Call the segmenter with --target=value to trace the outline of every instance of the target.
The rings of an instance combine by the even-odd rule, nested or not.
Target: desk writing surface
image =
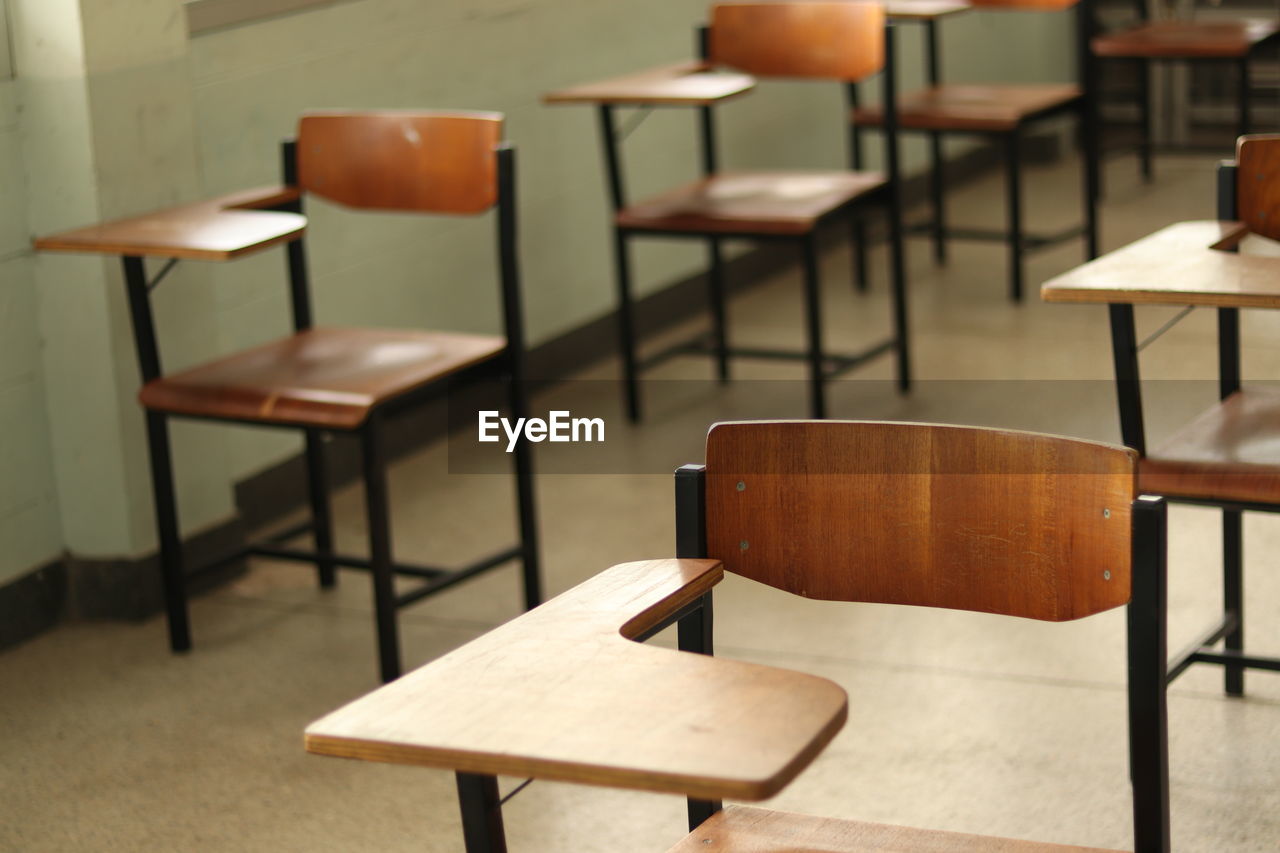
[[[846,715],[845,691],[825,679],[785,670],[639,644],[630,640],[705,594],[723,575],[718,560],[672,560],[627,563],[611,568],[566,593],[313,723],[306,731],[307,751],[333,756],[450,769],[470,773],[529,777],[682,794],[705,798],[764,799],[779,790],[805,767],[842,726]]]
[[[705,63],[698,61],[684,61],[558,90],[547,94],[543,99],[546,104],[577,103],[656,105],[708,105],[749,92],[755,85],[755,79],[745,74],[709,70]]]
[[[885,7],[887,17],[892,20],[930,20],[967,11],[973,7],[965,0],[887,0]]]
[[[1280,258],[1235,253],[1212,247],[1233,245],[1247,232],[1239,222],[1193,221],[1174,224],[1050,280],[1041,287],[1042,299],[1051,302],[1150,304],[1225,307],[1280,308]]]
[[[268,187],[234,193],[207,200],[38,238],[34,245],[37,250],[208,260],[226,260],[296,238],[303,233],[307,220],[300,214],[262,209],[298,199],[298,190],[287,187]]]

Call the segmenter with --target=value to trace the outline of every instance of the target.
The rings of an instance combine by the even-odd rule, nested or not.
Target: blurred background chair
[[[975,10],[1059,11],[1076,7],[1075,36],[1078,80],[1074,83],[1052,84],[973,84],[941,82],[935,65],[928,87],[903,94],[899,100],[897,122],[902,133],[928,133],[936,149],[939,137],[950,133],[991,137],[999,143],[1006,179],[1008,228],[1004,231],[945,226],[944,195],[937,173],[943,161],[939,152],[933,158],[935,189],[933,219],[918,229],[933,235],[935,258],[946,259],[945,242],[950,239],[998,240],[1009,246],[1009,293],[1013,302],[1023,299],[1023,255],[1028,252],[1082,236],[1087,259],[1096,257],[1098,250],[1097,203],[1100,179],[1088,44],[1091,0],[970,0]],[[1083,179],[1083,224],[1057,234],[1030,234],[1023,227],[1021,195],[1023,134],[1030,125],[1066,113],[1074,113],[1078,120]],[[885,126],[885,112],[877,104],[853,107],[850,117],[855,126]]]
[[[826,417],[825,382],[882,354],[893,353],[897,386],[905,392],[910,384],[906,283],[901,237],[893,62],[886,55],[885,11],[877,4],[837,2],[777,2],[712,6],[710,24],[700,38],[704,61],[690,68],[663,69],[661,75],[637,75],[552,93],[545,99],[550,103],[599,103],[614,224],[616,270],[619,295],[619,331],[627,412],[634,422],[641,418],[639,375],[644,370],[679,354],[712,354],[720,381],[728,381],[730,357],[800,359],[807,363],[811,417]],[[753,81],[737,76],[726,79],[702,73],[713,68],[731,69],[758,77],[801,78],[853,83],[881,74],[885,107],[885,173],[838,171],[731,171],[720,167],[712,104],[750,89]],[[854,354],[828,353],[823,344],[818,232],[827,222],[858,215],[867,204],[883,208],[888,221],[890,270],[893,306],[892,337]],[[729,345],[722,241],[734,238],[791,241],[802,250],[807,345],[804,352]],[[634,315],[630,240],[646,236],[702,239],[708,244],[712,333],[641,359]],[[698,106],[703,178],[647,199],[629,203],[625,192],[614,112],[616,104]]]

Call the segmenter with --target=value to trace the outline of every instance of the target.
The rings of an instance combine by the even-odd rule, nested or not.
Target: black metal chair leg
[[[713,336],[718,380],[723,383],[729,380],[729,358],[727,338],[727,320],[725,274],[721,243],[718,238],[712,237],[708,239],[709,273],[709,300],[712,314]]]
[[[305,432],[309,498],[312,518],[314,547],[318,556],[317,567],[320,587],[331,588],[336,585],[336,566],[332,559],[333,552],[332,521],[329,497],[323,433],[319,430],[308,428]]]
[[[171,450],[166,415],[148,410],[146,414],[146,423],[155,512],[160,551],[159,557],[171,650],[175,652],[185,652],[191,648],[191,641],[183,555],[178,522]]]
[[[868,292],[870,285],[866,226],[861,216],[855,213],[850,223],[851,247],[853,262],[853,274],[856,291],[861,292]]]
[[[713,596],[709,591],[701,598],[701,606],[677,622],[678,640],[678,647],[681,651],[709,655],[713,655]],[[691,832],[724,807],[721,800],[703,800],[687,798],[688,827]]]
[[[1150,79],[1152,69],[1151,63],[1144,59],[1138,59],[1138,92],[1140,116],[1140,134],[1139,149],[1140,171],[1144,181],[1149,182],[1153,179],[1153,140],[1154,136],[1152,94]]]
[[[391,545],[391,535],[386,473],[386,462],[382,447],[381,416],[375,412],[361,429],[362,457],[370,554],[370,571],[373,587],[380,673],[383,683],[389,682],[399,677],[401,670]]]
[[[1099,126],[1096,114],[1096,103],[1086,95],[1082,103],[1079,125],[1080,136],[1079,145],[1081,164],[1083,197],[1084,245],[1086,261],[1098,257],[1100,249],[1098,212],[1101,178],[1101,146],[1097,131]]]
[[[537,521],[535,488],[533,476],[533,452],[529,442],[522,438],[516,445],[513,462],[516,482],[518,521],[521,547],[524,602],[526,610],[534,608],[542,602],[539,536]],[[513,417],[517,419],[527,417],[529,413],[527,391],[521,371],[514,371],[512,376],[508,378],[508,395]]]
[[[1250,106],[1250,62],[1247,55],[1239,61],[1238,98],[1239,111],[1238,122],[1238,136],[1249,134],[1251,125]]]
[[[1144,496],[1133,502],[1132,599],[1127,611],[1128,654],[1128,698],[1131,782],[1133,786],[1134,849],[1143,853],[1168,853],[1170,846],[1166,669],[1167,665],[1166,506],[1162,499]]]
[[[466,853],[506,853],[507,848],[497,781],[493,776],[457,773],[456,778]]]
[[[1243,652],[1244,635],[1243,612],[1243,511],[1224,508],[1222,519],[1224,569],[1223,608],[1225,613],[1236,615],[1235,628],[1224,637],[1224,646],[1227,651]],[[1224,666],[1225,692],[1231,696],[1242,696],[1244,692],[1244,665],[1227,662]]]
[[[1020,188],[1020,156],[1021,152],[1020,135],[1016,130],[1005,136],[1005,156],[1008,217],[1008,239],[1010,251],[1009,264],[1010,298],[1015,302],[1021,302],[1023,293],[1021,197]]]
[[[945,177],[944,173],[945,163],[943,157],[941,133],[933,132],[929,134],[930,160],[930,188],[933,212],[932,229],[934,256],[936,263],[943,265],[947,260],[945,201]]]
[[[625,402],[629,420],[633,423],[639,422],[641,415],[638,384],[638,372],[631,281],[629,246],[626,235],[615,228],[615,271],[619,301],[618,312],[620,353],[622,361]]]
[[[821,304],[819,261],[816,235],[811,232],[802,239],[806,319],[808,342],[808,366],[810,390],[810,418],[821,419],[826,417],[821,319]]]

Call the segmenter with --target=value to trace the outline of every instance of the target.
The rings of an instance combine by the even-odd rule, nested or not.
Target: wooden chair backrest
[[[306,191],[354,209],[467,214],[481,213],[493,207],[498,197],[496,150],[502,141],[503,117],[495,112],[443,112],[375,111],[371,112],[318,112],[305,114],[300,121],[297,145],[299,185]]]
[[[1131,504],[1136,494],[1136,453],[1128,448],[1040,434],[954,426],[873,422],[797,421],[716,424],[708,436],[706,464],[706,531],[709,557],[721,559],[728,571],[813,599],[920,605],[1013,615],[1051,621],[1075,619],[1125,604],[1130,599]]]
[[[1057,11],[1074,7],[1080,0],[969,0],[972,6],[979,8],[1036,11]]]
[[[884,64],[884,8],[878,3],[849,2],[778,2],[717,4],[712,7],[708,39],[708,58],[710,62],[759,76],[814,78],[848,81],[860,80],[878,72]]]
[[[1241,136],[1237,144],[1237,170],[1236,217],[1247,225],[1251,232],[1272,239],[1280,239],[1280,133]]]

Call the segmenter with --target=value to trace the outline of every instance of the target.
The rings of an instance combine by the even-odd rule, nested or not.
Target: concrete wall
[[[154,545],[134,358],[116,262],[91,258],[32,256],[23,249],[29,236],[278,179],[277,147],[304,109],[329,107],[472,108],[503,111],[519,151],[523,248],[530,338],[536,344],[612,310],[605,198],[593,110],[582,107],[543,107],[538,95],[556,87],[688,56],[706,4],[691,0],[356,0],[188,38],[180,0],[9,0],[17,80],[0,85],[0,474],[0,582],[66,549],[94,559],[143,554]],[[310,242],[318,322],[498,329],[489,223],[351,214],[316,204]],[[186,263],[156,294],[164,357],[169,368],[281,334],[287,323],[283,252],[275,250],[230,265]],[[772,83],[723,109],[721,124],[726,166],[839,167],[844,161],[841,92],[832,84]],[[1071,75],[1070,16],[1005,13],[961,16],[942,25],[946,74],[973,80],[1061,80]],[[295,438],[261,432],[188,426],[176,436],[183,523],[188,532],[230,517],[232,483],[297,451]],[[692,113],[659,109],[627,140],[627,157],[633,195],[694,176],[697,161]],[[654,243],[637,251],[642,293],[700,268],[702,251],[686,245]],[[905,85],[920,81],[920,31],[906,26],[901,41]],[[908,168],[923,162],[918,145],[908,145]]]

